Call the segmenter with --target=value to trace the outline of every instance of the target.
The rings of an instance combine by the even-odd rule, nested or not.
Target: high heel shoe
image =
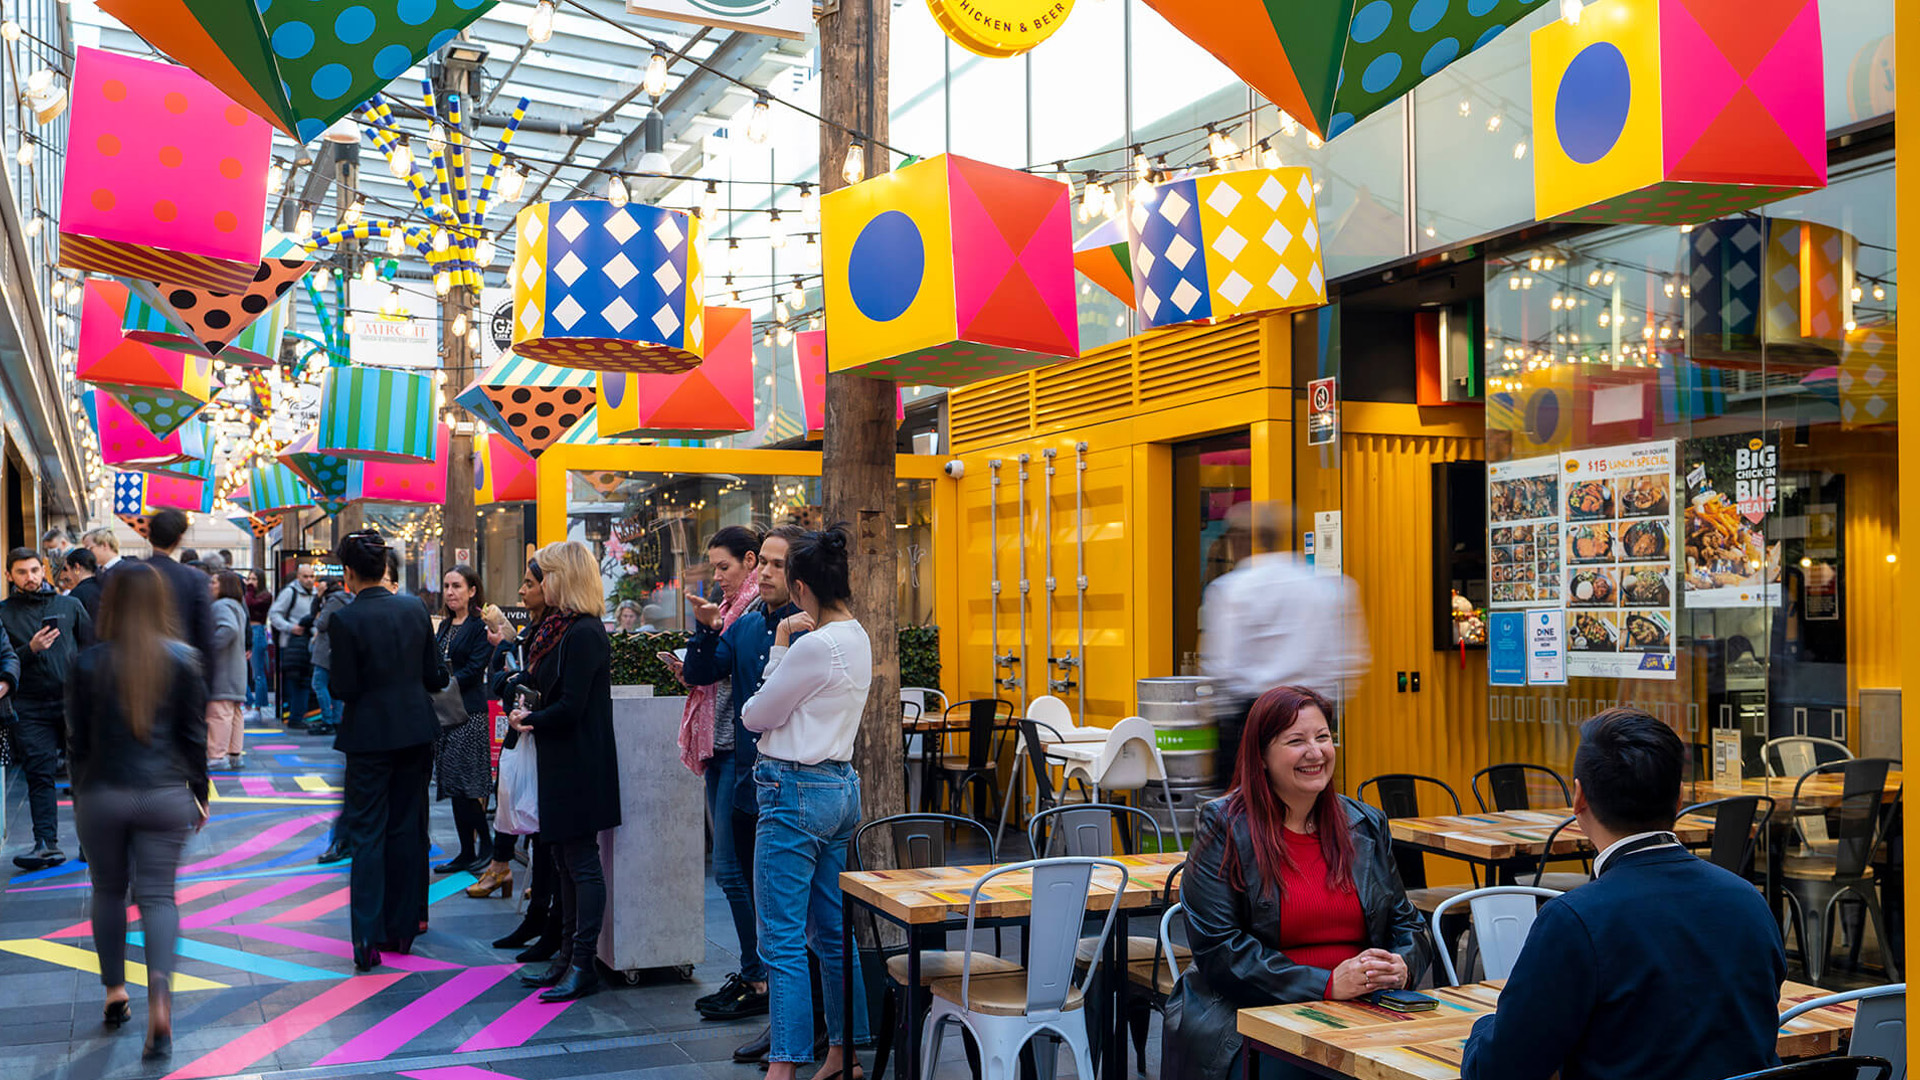
[[[106,1002],[103,1012],[103,1022],[106,1026],[117,1029],[131,1020],[130,1002],[126,1000]]]
[[[496,892],[504,899],[510,895],[513,877],[511,870],[495,869],[489,868],[472,884],[465,889],[466,893],[470,898],[483,899]]]
[[[353,962],[356,971],[366,972],[379,965],[381,959],[381,955],[377,947],[372,943],[360,942],[353,945]]]
[[[170,1031],[153,1033],[143,1047],[143,1060],[151,1061],[170,1057],[172,1048],[172,1038]]]

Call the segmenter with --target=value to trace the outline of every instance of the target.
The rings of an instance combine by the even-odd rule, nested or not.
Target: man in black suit
[[[387,568],[386,546],[377,531],[365,530],[345,536],[335,554],[355,601],[332,615],[329,630],[332,646],[331,691],[345,706],[333,747],[347,755],[342,827],[345,845],[351,850],[350,911],[355,967],[364,971],[379,963],[380,949],[409,952],[425,902],[428,850],[425,822],[427,783],[439,728],[428,693],[445,687],[450,679],[436,649],[429,617],[419,601],[397,596],[381,584]]]
[[[1747,881],[1688,852],[1673,834],[1686,749],[1671,729],[1643,711],[1619,706],[1585,722],[1575,759],[1573,808],[1582,829],[1600,851],[1594,865],[1596,880],[1543,904],[1492,1016],[1477,1021],[1464,1051],[1463,1080],[1545,1080],[1557,1072],[1562,1080],[1716,1080],[1776,1065],[1777,1009],[1787,966],[1779,928],[1758,891]]]
[[[186,513],[176,509],[164,509],[150,517],[148,538],[154,552],[146,561],[159,571],[171,591],[176,631],[187,644],[198,650],[202,659],[203,676],[211,686],[213,666],[209,661],[213,654],[213,621],[209,580],[204,571],[183,565],[173,557],[188,528]]]

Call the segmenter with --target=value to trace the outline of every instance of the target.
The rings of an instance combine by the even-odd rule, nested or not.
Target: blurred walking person
[[[521,684],[540,695],[534,709],[517,703],[508,720],[515,731],[535,736],[540,851],[557,862],[562,928],[560,951],[547,972],[522,976],[524,985],[547,987],[540,1000],[551,1002],[568,1001],[596,992],[599,983],[594,964],[607,899],[598,843],[599,832],[621,825],[618,762],[613,733],[610,682],[611,644],[601,617],[604,604],[598,562],[580,541],[563,541],[539,549],[527,573],[541,584],[547,607],[527,649],[528,670]]]
[[[333,583],[313,610],[308,635],[312,690],[319,709],[319,720],[309,723],[307,730],[309,735],[324,736],[335,734],[340,721],[342,704],[331,692],[332,642],[329,632],[333,618],[353,600],[353,594],[341,583]]]
[[[238,769],[242,763],[244,728],[242,712],[248,672],[246,635],[247,615],[243,602],[244,588],[241,578],[232,571],[222,571],[210,579],[213,598],[213,654],[204,660],[211,668],[207,712],[207,765],[209,769],[221,768]]]
[[[486,819],[486,805],[493,786],[490,757],[491,735],[486,702],[486,682],[495,652],[478,611],[483,601],[479,576],[471,566],[457,565],[443,577],[443,596],[447,611],[436,637],[436,646],[460,690],[468,720],[453,728],[442,728],[436,746],[437,799],[450,799],[460,844],[457,856],[432,868],[442,874],[482,870],[491,860],[493,840]]]
[[[350,920],[355,969],[365,972],[379,963],[382,950],[409,953],[425,903],[427,860],[425,795],[438,726],[428,693],[447,686],[448,677],[433,643],[433,631],[425,609],[415,600],[398,597],[383,586],[389,550],[377,530],[362,530],[345,536],[334,554],[356,599],[331,618],[332,692],[346,704],[333,748],[347,755],[342,828],[351,851]]]
[[[97,624],[99,620],[99,607],[103,584],[98,576],[98,561],[90,550],[76,547],[67,551],[64,558],[63,592],[81,602],[91,620]]]
[[[0,700],[0,710],[10,705],[15,719],[9,732],[25,778],[34,842],[31,852],[14,857],[15,866],[31,872],[56,866],[67,860],[58,843],[58,810],[55,786],[60,752],[66,729],[64,691],[67,677],[81,649],[94,644],[92,623],[80,601],[59,595],[47,579],[41,555],[32,548],[16,548],[7,555],[7,573],[12,592],[0,607],[0,632],[5,632],[20,667],[13,690]]]
[[[248,615],[248,638],[250,678],[244,718],[249,722],[257,722],[270,703],[269,633],[268,618],[275,596],[265,587],[260,570],[249,570],[246,575],[243,602]]]
[[[211,668],[206,665],[214,650],[211,599],[205,570],[187,564],[198,560],[189,548],[178,558],[174,557],[190,524],[186,513],[176,509],[162,509],[149,519],[148,536],[153,552],[144,562],[156,569],[168,584],[174,611],[174,624],[180,639],[197,651],[201,657],[203,681],[211,678]]]
[[[313,614],[318,600],[315,589],[316,572],[312,564],[302,564],[296,570],[295,580],[287,584],[273,602],[269,612],[269,624],[276,636],[279,658],[279,705],[282,723],[290,730],[304,730],[311,686],[311,658],[309,628],[302,623]],[[372,580],[377,582],[380,576],[376,573]]]
[[[1342,695],[1342,684],[1363,677],[1371,663],[1366,628],[1354,582],[1340,574],[1320,575],[1298,553],[1281,550],[1290,530],[1291,508],[1279,503],[1239,503],[1228,512],[1227,543],[1237,561],[1234,569],[1209,583],[1203,596],[1201,653],[1204,673],[1219,682],[1219,744],[1216,772],[1220,787],[1232,787],[1240,739],[1253,703],[1267,691],[1280,686],[1306,687],[1337,703]]]
[[[156,568],[136,563],[118,568],[102,594],[101,643],[82,651],[64,686],[74,784],[76,827],[87,852],[92,891],[91,923],[105,995],[104,1024],[117,1028],[132,1016],[125,972],[128,891],[141,913],[148,983],[148,1029],[144,1055],[150,1059],[168,1056],[172,1043],[171,986],[179,924],[174,885],[181,855],[190,833],[206,824],[208,792],[206,725],[207,692],[198,652],[174,636],[174,608],[167,583]]]

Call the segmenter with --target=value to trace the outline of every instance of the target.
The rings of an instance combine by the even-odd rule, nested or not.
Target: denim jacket
[[[723,634],[700,624],[689,641],[681,678],[690,686],[710,685],[729,679],[733,697],[729,716],[714,719],[733,724],[734,737],[733,752],[737,766],[736,808],[750,814],[757,812],[751,776],[759,735],[746,729],[740,720],[740,708],[760,686],[778,623],[801,609],[792,603],[770,612],[763,601],[736,620]]]

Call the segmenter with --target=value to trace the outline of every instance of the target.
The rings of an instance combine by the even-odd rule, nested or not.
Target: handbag
[[[503,750],[500,758],[495,827],[497,831],[511,835],[533,835],[539,831],[537,759],[532,732],[522,732],[514,747]]]
[[[472,718],[465,705],[462,691],[457,680],[450,676],[447,686],[430,694],[435,715],[442,730],[457,728]],[[439,650],[443,666],[451,668],[448,641],[444,636],[439,643]]]

